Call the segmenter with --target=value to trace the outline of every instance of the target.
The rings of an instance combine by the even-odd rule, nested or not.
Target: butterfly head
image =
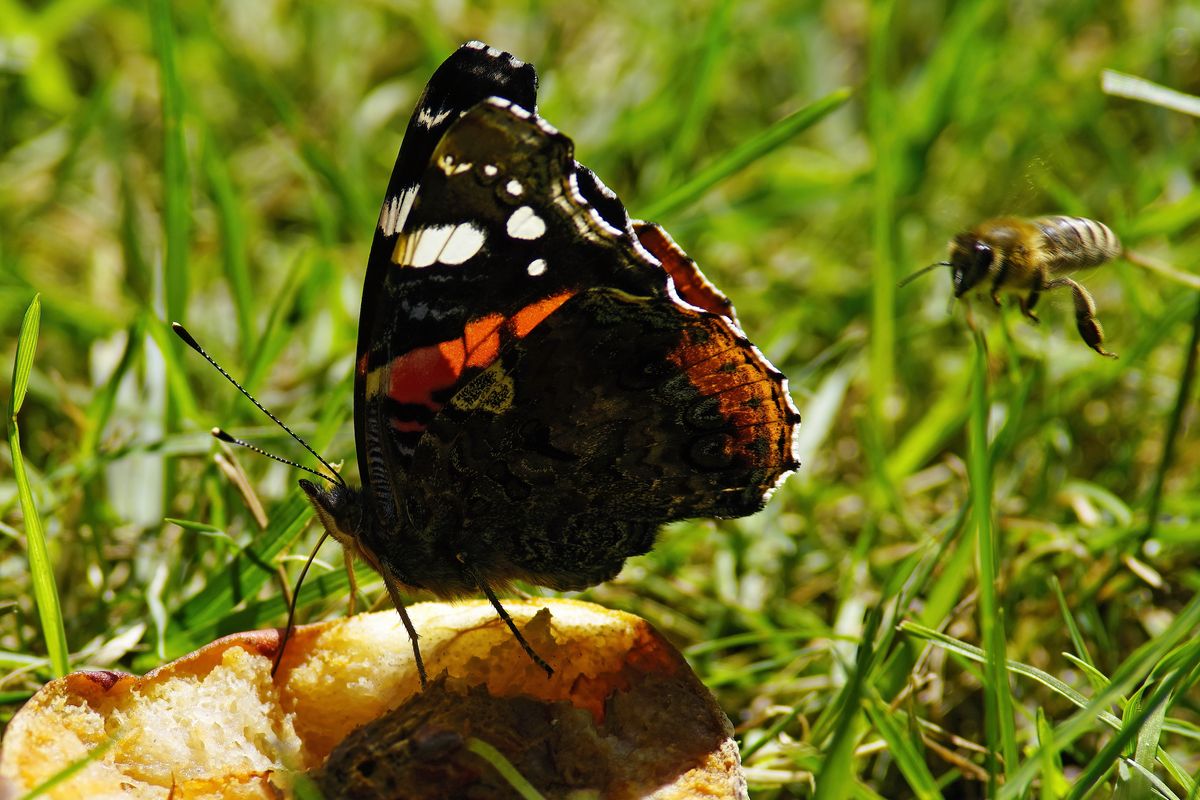
[[[324,528],[345,548],[353,552],[361,552],[363,536],[363,530],[366,520],[364,495],[361,489],[342,484],[334,484],[327,488],[322,488],[307,480],[300,480],[299,485],[307,496]]]

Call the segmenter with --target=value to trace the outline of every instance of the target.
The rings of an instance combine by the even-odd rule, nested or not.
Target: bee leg
[[[1091,296],[1080,284],[1069,278],[1058,278],[1046,284],[1045,289],[1051,289],[1065,286],[1071,288],[1074,299],[1077,328],[1081,337],[1089,347],[1101,355],[1116,359],[1116,355],[1103,349],[1103,330],[1096,316],[1096,310],[1094,302]]]
[[[1022,313],[1031,323],[1036,325],[1040,323],[1040,319],[1033,309],[1038,302],[1043,285],[1039,278],[1030,290],[1028,294],[1020,298],[1020,308]]]
[[[993,302],[997,307],[1001,307],[1001,300],[999,296],[999,292],[1007,277],[1010,261],[1006,256],[1001,255],[999,264],[994,275],[991,286],[990,296]]]

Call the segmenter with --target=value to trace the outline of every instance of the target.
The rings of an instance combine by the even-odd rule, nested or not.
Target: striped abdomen
[[[1032,224],[1039,229],[1042,239],[1041,257],[1044,265],[1051,273],[1060,273],[1099,265],[1119,257],[1122,251],[1122,247],[1116,235],[1103,223],[1086,218],[1063,216],[1047,216],[1031,220]]]

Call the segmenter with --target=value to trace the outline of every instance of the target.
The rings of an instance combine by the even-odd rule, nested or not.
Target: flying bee
[[[1066,273],[1104,264],[1120,256],[1123,249],[1116,235],[1103,223],[1085,218],[1064,216],[1046,216],[1029,219],[1012,217],[994,218],[956,235],[949,245],[949,260],[935,263],[903,279],[901,286],[939,266],[951,267],[955,298],[961,298],[990,278],[987,295],[999,307],[1001,291],[1017,293],[1022,314],[1035,324],[1040,321],[1034,309],[1041,292],[1064,287],[1070,288],[1073,294],[1077,329],[1084,342],[1099,354],[1113,359],[1117,356],[1103,349],[1103,330],[1096,316],[1096,306],[1088,291]]]

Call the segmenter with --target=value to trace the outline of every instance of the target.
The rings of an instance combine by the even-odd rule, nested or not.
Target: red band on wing
[[[387,396],[399,403],[435,406],[432,396],[433,391],[452,385],[461,373],[463,364],[462,343],[460,339],[412,350],[395,358],[388,367]]]

